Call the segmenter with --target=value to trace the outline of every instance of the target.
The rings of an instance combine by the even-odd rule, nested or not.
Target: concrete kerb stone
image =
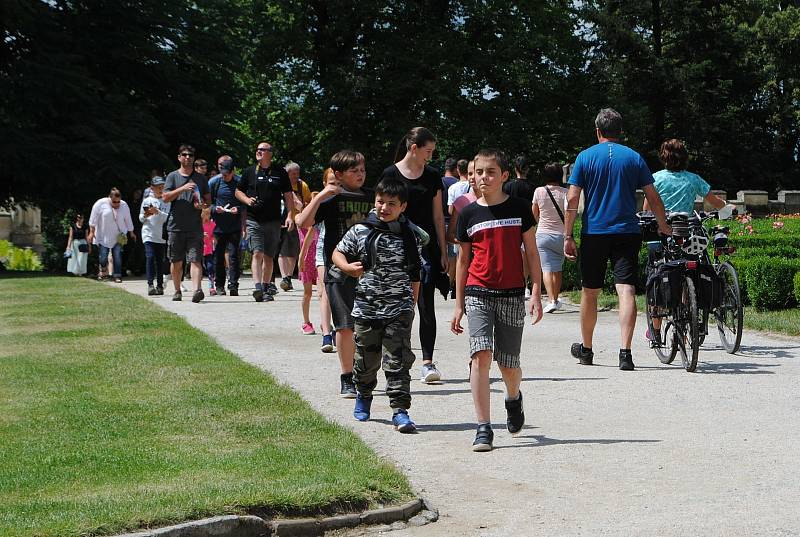
[[[397,522],[403,522],[415,518],[418,525],[423,518],[429,522],[435,522],[438,518],[438,512],[427,500],[417,499],[401,505],[371,510],[360,513],[340,515],[323,518],[310,518],[279,520],[267,520],[254,516],[241,516],[231,515],[214,517],[146,531],[124,534],[116,537],[287,537],[321,535],[328,531],[345,528],[351,528],[361,525],[391,524]],[[421,518],[414,517],[422,512]]]

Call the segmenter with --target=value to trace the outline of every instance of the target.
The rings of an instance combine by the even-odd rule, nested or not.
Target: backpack
[[[651,270],[647,277],[646,290],[646,296],[648,305],[652,307],[656,307],[668,309],[675,307],[680,301],[683,282],[685,271],[685,264],[680,261],[669,261],[658,265]]]
[[[417,246],[416,234],[409,224],[407,219],[403,217],[394,222],[388,224],[380,221],[372,211],[361,224],[368,228],[369,232],[365,241],[365,255],[361,262],[365,271],[369,270],[375,266],[377,261],[377,241],[381,234],[387,233],[398,234],[402,236],[404,247],[405,270],[412,281],[419,281],[422,263]],[[399,224],[393,227],[395,223]]]

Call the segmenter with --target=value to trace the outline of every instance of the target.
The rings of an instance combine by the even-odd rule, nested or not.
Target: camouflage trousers
[[[410,370],[416,358],[411,349],[411,330],[414,312],[405,312],[393,318],[370,320],[354,318],[354,329],[356,350],[353,380],[360,395],[370,397],[377,384],[377,372],[382,366],[387,382],[386,393],[389,398],[391,409],[409,409],[411,404],[410,381]]]

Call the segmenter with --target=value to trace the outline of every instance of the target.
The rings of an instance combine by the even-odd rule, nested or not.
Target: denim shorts
[[[509,368],[520,368],[520,353],[525,317],[525,301],[523,295],[515,296],[474,296],[466,295],[465,300],[465,306],[468,323],[471,357],[481,351],[487,350],[492,351],[494,360],[501,366]]]

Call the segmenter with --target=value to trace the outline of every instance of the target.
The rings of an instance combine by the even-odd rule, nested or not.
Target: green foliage
[[[19,248],[13,245],[8,241],[2,240],[0,243],[0,263],[6,270],[15,271],[41,271],[43,267],[38,255],[34,251],[29,248]]]
[[[800,303],[800,272],[799,272],[794,275],[794,294],[795,300],[799,305]]]
[[[789,307],[795,305],[793,284],[795,275],[800,271],[800,260],[796,259],[791,260],[776,258],[759,257],[750,260],[745,269],[744,277],[747,283],[748,295],[753,306],[759,310],[771,310]]]

